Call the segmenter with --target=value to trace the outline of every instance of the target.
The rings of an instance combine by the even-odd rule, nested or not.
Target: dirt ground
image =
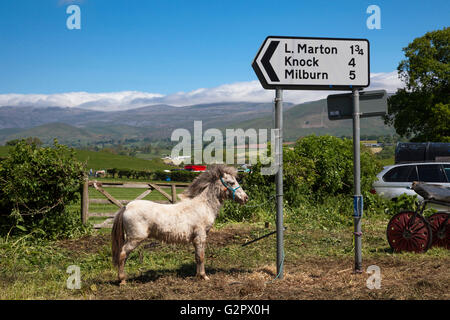
[[[349,260],[326,260],[321,261],[300,261],[297,265],[290,264],[285,267],[284,279],[270,282],[275,276],[275,268],[269,266],[260,268],[252,272],[237,270],[227,273],[220,271],[209,270],[210,281],[199,281],[192,277],[180,277],[168,276],[154,277],[150,274],[139,278],[131,279],[125,287],[111,287],[94,297],[98,299],[216,299],[267,299],[271,300],[304,299],[408,299],[450,299],[448,267],[430,262],[419,264],[414,264],[385,260],[376,262],[382,271],[381,288],[369,290],[366,286],[366,282],[370,274],[353,274],[348,268]]]
[[[83,292],[83,299],[185,299],[194,300],[217,299],[268,299],[272,300],[285,299],[406,299],[450,299],[450,257],[436,259],[432,256],[424,256],[418,259],[396,255],[379,256],[375,258],[367,257],[363,262],[365,271],[369,265],[377,265],[381,272],[381,287],[377,289],[368,289],[367,281],[371,273],[354,274],[352,270],[353,256],[348,257],[321,257],[307,256],[298,258],[294,261],[286,261],[284,279],[272,281],[276,276],[276,269],[273,264],[251,269],[231,268],[233,269],[211,268],[206,262],[206,271],[210,278],[209,281],[198,280],[194,277],[195,263],[181,265],[175,272],[171,270],[147,271],[137,276],[131,276],[125,286],[119,286],[112,274],[106,279],[88,280],[88,289]],[[226,228],[221,230],[214,230],[209,234],[208,246],[228,246],[232,244],[243,243],[243,239],[250,239],[250,228]],[[67,240],[59,243],[62,248],[72,251],[74,255],[85,253],[95,253],[95,249],[110,243],[109,234],[103,234],[71,241]],[[162,245],[155,241],[150,241],[143,246],[147,250],[155,250]]]

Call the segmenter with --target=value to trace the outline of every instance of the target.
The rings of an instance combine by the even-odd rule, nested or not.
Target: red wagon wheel
[[[450,224],[449,213],[445,212],[437,212],[429,217],[428,220],[430,224],[432,231],[432,246],[438,246],[450,249]]]
[[[419,215],[415,215],[415,213],[410,211],[405,211],[397,214],[392,217],[388,224],[387,231],[387,239],[392,249],[396,252],[407,251],[411,251],[419,253],[427,251],[431,245],[432,237],[431,228],[423,216]],[[414,221],[410,227],[410,221],[414,216]]]

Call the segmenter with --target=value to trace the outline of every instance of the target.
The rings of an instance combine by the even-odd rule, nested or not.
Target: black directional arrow
[[[273,41],[269,44],[268,48],[263,56],[261,60],[261,62],[269,77],[272,82],[278,82],[280,81],[271,64],[270,65],[270,60],[280,42],[281,41]]]

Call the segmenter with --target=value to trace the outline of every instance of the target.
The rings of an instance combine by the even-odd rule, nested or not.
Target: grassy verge
[[[251,223],[229,223],[217,224],[210,233],[206,253],[206,269],[211,281],[198,281],[195,277],[194,251],[192,245],[171,245],[149,240],[131,254],[126,266],[129,277],[128,285],[119,287],[116,281],[116,270],[112,267],[109,230],[105,229],[77,239],[49,242],[30,242],[26,238],[12,239],[0,238],[0,299],[449,299],[450,277],[447,272],[450,261],[449,251],[439,248],[433,248],[424,254],[403,253],[395,254],[391,252],[384,234],[389,217],[381,215],[365,217],[363,221],[363,257],[364,269],[373,264],[380,267],[382,279],[381,290],[371,290],[366,287],[366,281],[370,275],[365,273],[357,275],[352,273],[353,254],[351,215],[343,216],[349,223],[339,224],[325,221],[325,213],[321,216],[309,208],[307,212],[294,217],[294,211],[286,216],[284,279],[271,282],[276,276],[276,254],[275,235],[244,247],[242,244],[274,230],[273,222],[266,229],[263,222]],[[78,265],[81,270],[82,289],[70,290],[65,287],[69,276],[66,272],[69,265]]]

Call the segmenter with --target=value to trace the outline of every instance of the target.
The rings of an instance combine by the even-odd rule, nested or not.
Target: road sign
[[[387,112],[387,94],[386,90],[376,90],[372,91],[363,91],[359,92],[360,112],[360,118],[379,116],[384,116]],[[329,95],[327,98],[328,116],[329,120],[353,119],[353,96],[351,92],[347,94],[341,94]]]
[[[354,199],[357,199],[355,209],[357,214],[354,218],[355,252],[355,272],[362,272],[361,236],[362,198],[360,187],[360,167],[359,90],[370,85],[369,43],[367,39],[322,38],[269,36],[264,41],[253,61],[252,66],[264,89],[275,89],[275,126],[279,133],[276,139],[278,166],[275,180],[276,186],[277,216],[276,214],[277,236],[277,278],[282,280],[284,267],[283,187],[283,151],[282,146],[283,136],[282,95],[283,89],[300,90],[347,90],[352,91],[352,109],[354,144],[354,180],[355,188]]]
[[[370,82],[369,47],[369,41],[364,39],[322,38],[269,36],[264,41],[252,64],[252,66],[262,85],[266,89],[322,90],[351,90],[356,87],[360,88],[369,86]]]

